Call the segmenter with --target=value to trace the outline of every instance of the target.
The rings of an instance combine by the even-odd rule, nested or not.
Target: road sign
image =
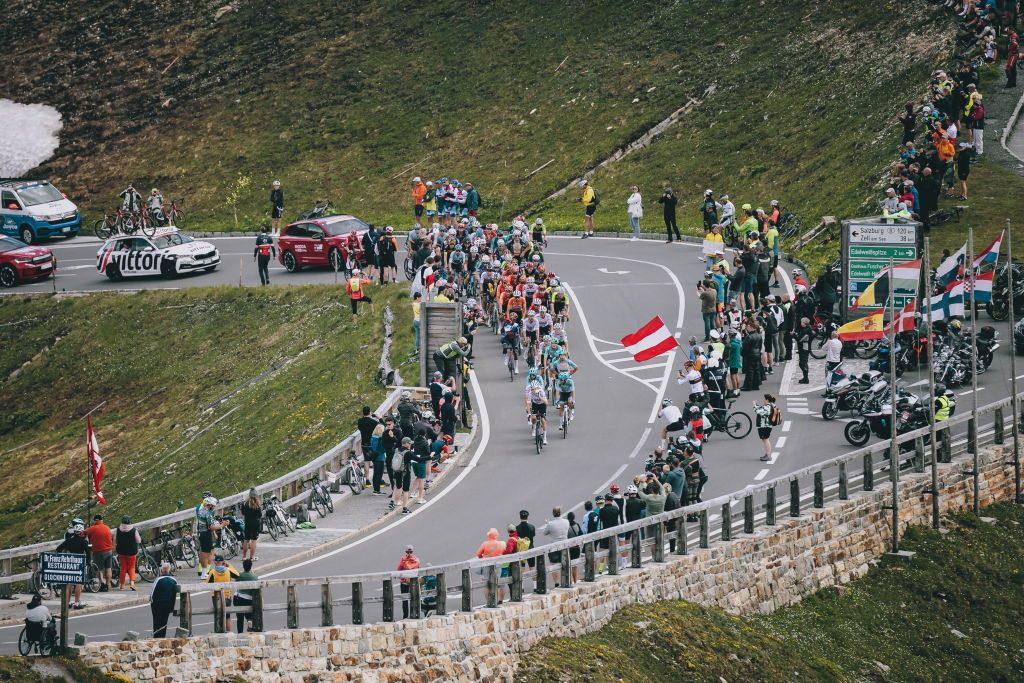
[[[904,245],[913,246],[916,250],[917,238],[916,224],[888,224],[880,222],[869,222],[849,221],[848,240],[850,244],[891,245]]]
[[[871,246],[851,245],[849,248],[849,256],[852,258],[861,258],[880,259],[884,260],[887,267],[889,257],[898,261],[915,259],[917,251],[915,247]]]
[[[849,308],[856,296],[864,291],[891,262],[896,265],[918,259],[917,245],[920,223],[915,222],[889,223],[880,218],[862,218],[843,221],[841,256],[843,281],[842,315],[844,320],[872,313],[887,304],[883,301],[877,306],[860,306],[851,314]],[[895,307],[901,307],[917,295],[917,287],[909,288],[897,288],[894,293]]]
[[[42,584],[86,584],[86,556],[82,554],[45,552],[40,555],[41,579]]]

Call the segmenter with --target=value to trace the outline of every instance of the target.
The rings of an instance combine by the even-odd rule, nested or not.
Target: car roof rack
[[[29,183],[34,182],[41,183],[45,182],[48,183],[48,180],[42,180],[30,178],[0,178],[0,184],[5,185],[19,183]]]

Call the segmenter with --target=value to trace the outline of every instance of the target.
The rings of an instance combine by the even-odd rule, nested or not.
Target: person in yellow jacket
[[[214,559],[214,567],[207,577],[207,582],[212,584],[223,583],[227,583],[238,580],[239,572],[229,564],[222,555],[216,555]],[[225,606],[231,606],[231,590],[224,590]],[[230,619],[225,618],[226,629],[230,632]]]
[[[700,260],[710,264],[714,262],[719,256],[724,254],[724,240],[722,233],[721,226],[716,224],[706,234],[704,238],[704,256]]]
[[[580,182],[580,186],[583,191],[581,197],[577,200],[583,204],[585,210],[584,219],[584,230],[582,238],[592,237],[594,234],[594,224],[593,217],[599,202],[598,192],[590,185],[588,180],[585,179]]]

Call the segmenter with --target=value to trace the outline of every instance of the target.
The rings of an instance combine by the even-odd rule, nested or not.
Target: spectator
[[[957,176],[961,183],[962,191],[959,198],[965,201],[968,197],[968,189],[967,182],[970,172],[973,146],[969,143],[965,142],[959,145],[960,149],[956,159],[956,164]]]
[[[505,553],[505,545],[499,539],[499,534],[496,528],[490,528],[487,533],[485,541],[479,547],[476,553],[476,558],[491,558],[499,556]]]
[[[919,215],[923,224],[925,231],[930,230],[930,216],[938,207],[938,199],[941,189],[941,180],[934,175],[931,166],[926,166],[922,171],[922,175],[921,186],[919,190],[920,205],[921,209]]]
[[[569,511],[566,516],[569,525],[568,538],[577,538],[581,536],[585,533],[580,525],[576,521],[576,517],[574,511]],[[570,562],[577,560],[581,554],[580,548],[578,546],[570,548]],[[571,565],[571,577],[573,583],[577,582],[577,566]],[[588,499],[587,503],[591,503]]]
[[[697,291],[701,304],[701,312],[704,325],[704,342],[710,341],[710,332],[715,326],[715,320],[717,312],[717,301],[718,303],[716,288],[709,280],[705,279],[699,283]]]
[[[272,184],[272,189],[270,194],[271,214],[271,225],[275,234],[280,234],[281,220],[285,206],[284,201],[283,189],[279,180],[274,180]]]
[[[701,208],[701,212],[705,231],[705,233],[709,233],[716,224],[719,224],[718,217],[718,206],[713,197],[713,191],[707,188],[704,192]]]
[[[242,506],[242,513],[244,525],[244,533],[242,547],[242,555],[243,561],[247,559],[253,561],[259,559],[256,555],[257,542],[261,531],[262,507],[255,488],[251,488],[247,499]]]
[[[177,581],[171,574],[172,569],[170,563],[164,562],[160,567],[158,579],[154,582],[150,597],[150,605],[153,623],[153,638],[166,638],[167,621],[175,606],[177,595]]]
[[[373,434],[380,421],[371,411],[371,407],[363,405],[362,410],[362,415],[357,421],[357,429],[360,434],[360,464],[364,471],[364,476],[367,482],[366,486],[370,487],[371,476],[370,469],[374,454],[372,447],[372,440]]]
[[[414,554],[414,545],[406,545],[404,554],[400,559],[395,571],[406,571],[418,569],[421,566],[419,558]],[[400,581],[400,592],[403,596],[409,594],[412,581],[418,581],[418,578],[402,578]],[[401,597],[402,604],[403,618],[409,618],[409,598]]]
[[[580,182],[580,186],[583,191],[581,197],[576,200],[583,204],[585,210],[584,217],[584,230],[582,238],[592,237],[594,234],[594,223],[593,216],[597,209],[600,200],[597,191],[590,185],[588,180],[585,179]]]
[[[212,584],[227,583],[238,580],[239,575],[238,571],[230,565],[222,555],[216,555],[214,559],[214,567],[207,577],[206,582]],[[225,607],[232,605],[232,594],[230,589],[224,589],[223,592]],[[225,630],[230,632],[230,619],[225,617]]]
[[[764,397],[765,403],[760,403],[753,401],[754,410],[757,424],[758,436],[762,443],[764,449],[764,453],[760,458],[761,461],[766,462],[770,460],[771,454],[771,445],[770,440],[773,424],[773,419],[776,415],[777,411],[775,397],[771,394],[765,392]]]
[[[132,525],[130,516],[124,515],[117,529],[116,538],[116,549],[119,567],[119,577],[118,584],[121,591],[129,589],[136,592],[135,580],[137,556],[142,542],[141,537],[137,529]]]
[[[662,196],[658,198],[658,203],[663,204],[663,216],[666,227],[667,239],[666,243],[672,243],[674,231],[676,241],[682,241],[677,222],[677,209],[678,199],[671,188],[666,188]]]
[[[346,292],[350,299],[352,320],[356,321],[358,317],[358,307],[360,303],[372,304],[372,300],[366,293],[365,286],[371,284],[372,280],[362,277],[360,268],[353,268],[351,276],[346,283]]]
[[[1017,73],[1019,58],[1019,46],[1016,33],[1011,31],[1009,35],[1005,66],[1005,72],[1007,80],[1004,88],[1016,88]]]
[[[235,596],[233,602],[236,607],[252,607],[255,590],[247,589],[245,590],[239,590]],[[253,560],[244,558],[242,564],[243,570],[237,577],[237,582],[258,581],[258,576],[252,570]],[[239,634],[243,633],[245,629],[245,624],[248,619],[251,624],[251,614],[236,613],[236,627]]]
[[[833,371],[838,367],[841,362],[843,344],[838,335],[838,331],[833,331],[829,340],[824,344],[826,376],[825,380],[826,388],[830,386],[833,380]]]
[[[111,529],[104,523],[102,514],[96,514],[93,519],[93,524],[85,529],[85,535],[91,545],[92,553],[92,562],[99,568],[101,584],[98,592],[109,592],[112,580],[111,576],[113,561],[113,537]]]
[[[519,538],[527,540],[530,548],[535,547],[536,527],[528,521],[529,517],[529,512],[524,509],[519,512],[519,522],[516,528]],[[532,568],[535,564],[535,559],[530,558],[527,563]]]
[[[85,535],[85,529],[84,524],[74,524],[70,530],[70,536],[66,536],[65,540],[55,549],[55,552],[62,552],[85,555],[87,564],[89,561],[89,545]],[[74,593],[74,603],[71,605],[72,609],[82,609],[83,605],[81,601],[81,597],[83,588],[83,584],[72,584]]]
[[[640,220],[643,216],[642,201],[642,197],[638,186],[634,185],[631,190],[631,193],[627,200],[627,213],[629,217],[633,233],[632,241],[639,239],[640,233]]]
[[[796,336],[796,342],[798,354],[798,366],[802,373],[802,376],[798,383],[803,384],[809,384],[809,358],[811,345],[814,338],[814,334],[810,324],[810,319],[804,316],[800,321]]]
[[[411,184],[412,185],[411,194],[414,206],[414,222],[418,227],[422,224],[424,209],[424,197],[427,191],[427,186],[422,182],[421,177],[417,176],[412,179]]]
[[[369,453],[369,457],[372,462],[372,496],[388,495],[381,490],[385,468],[385,463],[386,455],[382,440],[385,430],[385,423],[378,423],[375,427],[371,435],[371,441]],[[387,420],[391,420],[390,416]],[[391,424],[393,428],[393,420]]]
[[[551,536],[551,543],[558,543],[569,539],[570,523],[568,519],[562,517],[562,510],[560,506],[555,506],[552,511],[552,519],[547,520],[545,524],[541,529],[544,536]],[[552,570],[552,582],[556,587],[559,585],[560,567],[562,551],[555,551],[548,554],[548,561]]]

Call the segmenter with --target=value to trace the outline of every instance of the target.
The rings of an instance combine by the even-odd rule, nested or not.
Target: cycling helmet
[[[460,252],[464,249],[463,248],[461,244],[456,244],[455,247],[455,251]]]
[[[460,346],[464,346],[468,345],[468,340],[464,337],[459,337],[457,341],[457,342]]]
[[[274,180],[272,183],[272,187],[274,187],[276,188],[281,186],[281,182],[278,180]]]
[[[538,370],[534,367],[529,368],[529,369],[527,374],[528,378],[536,378],[538,375]]]
[[[542,306],[539,307],[539,312],[542,314],[547,313],[547,307],[542,305]]]
[[[485,264],[491,263],[490,262],[490,256],[487,254],[483,254],[481,257],[481,262]]]
[[[662,407],[667,407],[667,406],[672,404],[672,400],[669,398],[664,398],[662,401]]]
[[[446,233],[447,236],[453,237],[457,235],[457,232],[455,228],[449,228]]]
[[[713,191],[711,189],[707,189],[704,191],[704,195],[705,197],[709,197],[713,195]]]
[[[960,331],[962,327],[962,324],[960,320],[954,319],[949,323],[949,327],[955,331]]]
[[[563,356],[567,356],[569,355],[568,351],[564,347],[560,346],[558,350],[556,355],[559,357]],[[564,344],[564,339],[560,339],[558,344]]]
[[[798,276],[802,274],[802,271],[798,268],[794,268],[790,273],[794,276]]]
[[[72,526],[72,531],[76,534],[83,534],[85,530],[84,524],[76,524]]]
[[[628,496],[629,495],[635,495],[638,493],[638,489],[636,485],[632,484],[630,484],[627,488],[626,492]]]
[[[741,207],[743,211],[749,212],[752,210],[752,206],[748,203],[744,203]]]
[[[693,405],[689,407],[689,412],[691,415],[695,415],[699,414],[700,410],[698,406],[694,405]]]
[[[556,322],[553,326],[554,329],[559,331],[563,329],[563,327],[562,323],[558,322]]]
[[[412,397],[411,391],[406,390],[402,392],[401,397],[404,400],[410,400]]]
[[[563,381],[569,380],[570,378],[570,373],[568,372],[562,371],[564,372],[560,372],[557,376],[558,380]]]
[[[208,505],[217,506],[218,501],[214,496],[209,496],[203,499],[203,505]]]
[[[151,194],[154,195],[155,195],[159,194],[159,190],[156,188],[152,188],[151,190]]]
[[[543,336],[543,341],[547,343],[550,343],[552,338],[550,334],[547,334]]]
[[[539,254],[534,254],[532,257],[532,261],[535,263],[539,263],[541,260],[541,258]]]
[[[779,200],[775,199],[771,199],[773,200],[770,200],[770,206],[777,207],[779,206]]]
[[[527,315],[531,317],[536,316],[536,311],[532,309],[530,309],[527,313]]]
[[[563,287],[557,285],[556,289],[556,293],[560,294],[564,294],[565,292]],[[558,281],[556,278],[555,282],[557,283]]]
[[[478,247],[474,246],[473,245],[470,249],[470,253],[475,255],[479,253],[479,251]]]
[[[535,219],[534,224],[539,226],[543,225],[543,220],[539,217]]]
[[[729,198],[728,194],[724,194],[719,198],[723,201],[727,201]]]
[[[534,284],[535,282],[534,277],[532,276],[527,276],[526,281],[529,284]]]
[[[522,297],[522,291],[518,289],[516,289],[513,294],[514,297]]]

